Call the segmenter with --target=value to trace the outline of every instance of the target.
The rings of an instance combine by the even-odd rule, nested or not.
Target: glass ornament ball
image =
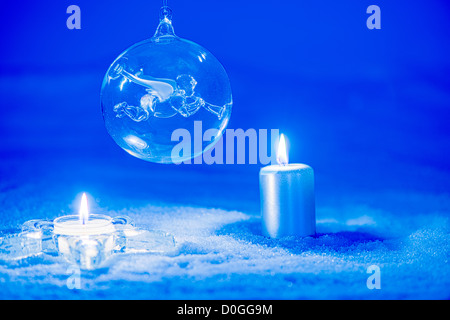
[[[102,112],[107,131],[118,145],[130,154],[144,160],[160,163],[178,163],[198,156],[210,148],[221,138],[230,118],[232,106],[232,96],[230,83],[226,72],[220,62],[208,51],[200,45],[176,36],[172,26],[170,9],[165,7],[155,34],[152,38],[133,45],[117,57],[108,70],[104,78],[101,93]],[[190,133],[191,151],[186,148],[175,153],[176,147],[187,135],[180,136],[179,132]],[[193,136],[199,134],[199,126],[203,132],[209,129],[213,129],[212,139]],[[202,141],[202,145],[194,147],[194,139]]]

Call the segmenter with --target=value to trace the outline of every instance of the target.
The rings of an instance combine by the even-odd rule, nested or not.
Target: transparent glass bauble
[[[147,161],[162,163],[177,163],[196,157],[214,145],[220,138],[230,118],[232,106],[232,95],[228,77],[222,65],[209,51],[195,43],[176,36],[173,31],[170,8],[163,7],[159,25],[154,36],[149,39],[136,44],[124,51],[112,64],[104,77],[101,94],[102,111],[107,130],[116,143],[131,155]],[[190,134],[192,150],[185,148],[180,152],[174,152],[174,148],[186,137],[186,131]],[[213,129],[212,136],[205,139],[195,136],[209,129]],[[202,141],[202,146],[194,148],[194,140]]]

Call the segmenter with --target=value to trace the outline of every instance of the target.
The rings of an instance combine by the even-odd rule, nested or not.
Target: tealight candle
[[[105,215],[89,214],[87,198],[83,193],[79,215],[70,215],[61,217],[54,220],[31,220],[24,223],[20,232],[5,235],[0,233],[0,259],[13,260],[22,259],[44,253],[53,256],[57,254],[63,257],[69,262],[75,264],[81,269],[91,270],[101,266],[110,257],[115,254],[122,254],[149,253],[156,254],[175,253],[176,243],[173,235],[157,230],[148,230],[135,227],[133,221],[128,216],[117,216],[113,218]]]
[[[94,214],[89,214],[86,194],[83,193],[80,206],[79,215],[70,215],[57,218],[54,221],[54,233],[59,235],[74,236],[85,236],[107,234],[115,232],[115,230],[112,219],[106,215]]]
[[[116,230],[114,226],[113,219],[105,215],[93,214],[89,214],[86,194],[83,193],[80,206],[79,215],[70,215],[57,218],[53,221],[54,229],[53,230],[58,251],[61,254],[70,262],[74,263],[85,269],[93,269],[111,256],[115,248],[114,234]]]
[[[288,160],[284,135],[282,134],[280,138],[278,149],[277,158],[278,165],[272,165],[264,167],[260,171],[260,185],[261,207],[263,233],[267,236],[274,238],[286,236],[305,236],[314,235],[316,223],[315,216],[314,172],[310,166],[303,164],[288,164]]]

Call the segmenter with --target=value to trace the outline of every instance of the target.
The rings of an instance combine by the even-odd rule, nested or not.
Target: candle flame
[[[86,224],[89,218],[88,204],[87,199],[86,193],[83,193],[81,200],[81,203],[79,211],[79,216],[81,224]]]
[[[278,146],[277,158],[277,162],[281,165],[283,165],[283,166],[288,164],[288,157],[286,149],[286,143],[285,139],[284,134],[281,134]]]

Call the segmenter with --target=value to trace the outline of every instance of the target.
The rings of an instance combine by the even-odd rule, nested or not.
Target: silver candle
[[[262,225],[263,233],[267,236],[274,238],[279,238],[285,236],[305,236],[314,235],[316,226],[315,215],[314,172],[310,166],[303,164],[288,164],[285,142],[283,134],[281,136],[278,149],[278,154],[277,159],[280,165],[272,165],[264,167],[260,171],[260,191],[261,203]]]

